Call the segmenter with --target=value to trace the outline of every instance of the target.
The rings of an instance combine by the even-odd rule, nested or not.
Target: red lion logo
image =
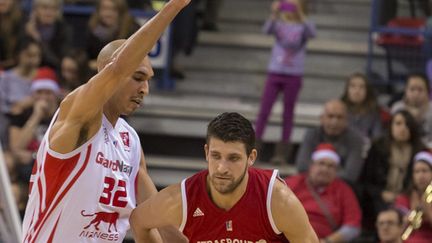
[[[117,231],[116,224],[117,221],[119,217],[119,213],[117,212],[110,212],[112,213],[104,212],[99,212],[92,214],[84,214],[85,210],[82,210],[81,213],[82,216],[87,217],[91,217],[96,215],[96,217],[86,226],[83,228],[85,229],[89,228],[93,223],[96,230],[99,230],[98,226],[101,222],[105,222],[109,224],[108,232],[111,233],[111,231],[110,229],[112,224],[114,227],[115,231]]]

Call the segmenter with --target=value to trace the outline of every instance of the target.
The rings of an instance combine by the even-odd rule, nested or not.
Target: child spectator
[[[261,141],[263,136],[264,130],[273,105],[279,92],[283,91],[284,97],[283,128],[281,142],[277,143],[274,155],[270,162],[280,164],[285,161],[285,154],[290,148],[289,144],[293,123],[294,108],[298,94],[302,85],[302,78],[304,70],[304,62],[306,50],[306,44],[309,39],[315,36],[315,28],[313,23],[307,22],[298,1],[294,0],[283,0],[279,1],[274,1],[271,8],[272,12],[271,16],[266,22],[264,26],[264,32],[275,36],[276,40],[268,68],[268,76],[262,97],[260,110],[256,122],[256,128],[257,140]]]

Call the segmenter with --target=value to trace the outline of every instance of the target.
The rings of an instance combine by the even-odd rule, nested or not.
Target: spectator
[[[0,3],[0,69],[6,69],[10,68],[16,64],[15,56],[18,54],[16,52],[19,38],[23,23],[22,18],[22,13],[19,7],[19,1],[13,0],[2,0]]]
[[[360,73],[355,73],[351,75],[346,83],[344,94],[342,95],[341,99],[346,105],[348,112],[348,122],[349,126],[358,130],[367,138],[372,139],[376,138],[382,134],[382,128],[379,109],[374,91],[366,76]]]
[[[375,220],[377,212],[391,204],[393,204],[396,197],[402,190],[408,186],[411,174],[413,156],[418,152],[424,149],[425,147],[420,138],[417,128],[417,124],[413,117],[409,112],[403,110],[395,113],[392,117],[389,132],[373,142],[368,154],[363,172],[364,190],[364,196],[362,205],[366,216],[370,217],[367,222]]]
[[[405,88],[403,99],[393,104],[391,108],[391,113],[393,114],[400,110],[406,110],[410,112],[414,117],[418,124],[421,125],[422,130],[420,131],[424,142],[428,144],[432,142],[432,104],[429,100],[429,94],[430,90],[429,83],[427,77],[422,74],[411,74],[408,78],[407,84]]]
[[[403,215],[398,209],[389,207],[391,208],[382,209],[379,213],[376,220],[376,226],[379,239],[378,243],[402,243],[401,236],[403,229]]]
[[[41,68],[31,85],[32,99],[31,106],[25,107],[20,113],[16,114],[10,115],[10,126],[9,130],[10,142],[10,147],[15,160],[19,164],[17,167],[17,171],[21,181],[25,182],[29,181],[34,160],[41,141],[49,125],[49,123],[58,107],[59,102],[58,97],[60,90],[56,80],[55,72],[49,68]]]
[[[342,169],[338,172],[338,176],[349,183],[353,183],[357,182],[364,164],[364,160],[362,157],[362,152],[364,148],[364,141],[362,135],[355,129],[348,127],[347,110],[343,102],[339,100],[331,100],[325,103],[323,112],[320,117],[320,127],[309,129],[306,133],[296,159],[296,163],[298,171],[302,172],[306,171],[311,163],[311,157],[312,153],[319,143],[331,143],[336,149],[337,153],[341,159],[340,168]]]
[[[60,86],[61,86],[63,92],[62,97],[66,96],[70,92],[85,82],[89,79],[90,71],[88,64],[88,60],[87,55],[84,50],[69,50],[63,58],[61,64],[60,76],[61,78]]]
[[[25,31],[27,35],[41,43],[42,47],[42,65],[46,65],[58,70],[61,59],[66,52],[71,47],[72,39],[72,30],[68,24],[62,20],[62,8],[60,0],[34,0],[30,17],[25,26]]]
[[[313,161],[307,173],[300,174],[286,179],[287,184],[299,199],[304,207],[309,218],[311,224],[321,241],[322,242],[330,242],[334,243],[343,242],[349,242],[360,234],[361,228],[361,211],[356,197],[350,186],[346,184],[343,180],[337,178],[337,170],[341,160],[332,144],[319,144],[311,157]]]
[[[129,13],[129,9],[126,0],[99,0],[97,3],[95,12],[91,16],[88,25],[88,32],[86,38],[86,51],[90,60],[92,61],[91,67],[96,70],[95,61],[100,50],[108,43],[116,39],[126,39],[138,29],[139,25]]]
[[[431,241],[432,237],[432,204],[426,202],[423,195],[428,185],[431,185],[432,181],[432,155],[431,151],[423,151],[416,154],[414,158],[414,163],[412,173],[412,183],[406,193],[401,194],[396,198],[395,206],[402,209],[407,215],[412,210],[420,210],[423,212],[422,221],[420,228],[413,231],[408,239],[404,243],[426,243]]]
[[[286,159],[286,152],[290,153],[291,147],[289,143],[293,125],[294,115],[294,107],[302,84],[302,80],[304,69],[304,63],[307,40],[315,36],[315,25],[311,22],[307,22],[302,9],[297,0],[290,0],[288,1],[274,1],[271,8],[272,12],[271,16],[266,22],[264,26],[264,32],[275,36],[276,41],[272,50],[272,54],[268,68],[268,75],[261,101],[260,109],[256,123],[256,132],[258,141],[262,140],[265,127],[273,105],[277,98],[279,92],[283,92],[284,98],[283,103],[284,107],[283,114],[283,128],[281,140],[276,146],[274,154],[271,162],[278,164],[282,164]]]
[[[41,47],[38,42],[30,39],[24,39],[18,47],[18,64],[13,68],[8,70],[1,75],[0,82],[0,140],[5,146],[8,145],[7,136],[8,119],[5,115],[11,112],[12,105],[18,102],[28,103],[30,100],[25,98],[30,95],[31,80],[33,80],[41,61]]]

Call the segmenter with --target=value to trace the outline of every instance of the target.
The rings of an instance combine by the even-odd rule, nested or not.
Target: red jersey
[[[263,170],[252,168],[248,168],[249,177],[246,190],[242,197],[230,210],[226,211],[216,206],[209,197],[206,184],[206,178],[208,174],[208,170],[203,171],[189,178],[182,181],[181,187],[183,206],[183,217],[180,229],[191,243],[227,243],[231,242],[244,243],[277,243],[288,242],[284,235],[276,228],[271,212],[271,199],[273,186],[278,175],[278,170]]]
[[[114,128],[103,115],[101,127],[97,133],[88,141],[70,153],[60,154],[50,149],[47,132],[41,143],[30,181],[30,193],[23,223],[23,242],[28,243],[51,242],[122,242],[129,227],[129,217],[131,212],[136,205],[135,186],[141,155],[141,147],[138,135],[122,118],[118,120]]]

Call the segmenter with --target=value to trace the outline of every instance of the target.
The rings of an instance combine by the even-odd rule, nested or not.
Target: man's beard
[[[223,175],[213,174],[211,178],[211,182],[213,186],[216,190],[217,191],[222,194],[229,194],[233,192],[241,183],[243,181],[247,171],[248,168],[247,165],[243,173],[237,180],[231,179],[229,179],[230,183],[228,185],[218,186],[221,184],[217,184],[216,181],[216,176],[222,176],[223,178]]]

